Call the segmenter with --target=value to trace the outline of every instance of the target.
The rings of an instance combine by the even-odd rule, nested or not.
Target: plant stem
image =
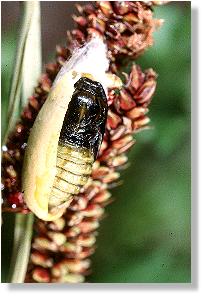
[[[21,7],[23,8],[22,18],[22,22],[19,41],[16,56],[16,60],[11,86],[9,100],[7,128],[3,138],[3,144],[5,144],[9,133],[13,128],[19,115],[19,113],[28,101],[28,97],[32,94],[33,90],[41,71],[41,46],[40,1],[22,1]],[[14,283],[23,283],[25,278],[30,251],[33,226],[33,214],[16,214],[15,220],[14,237],[14,241],[9,276],[9,282]]]
[[[32,94],[33,88],[37,82],[37,77],[39,77],[41,70],[41,50],[40,17],[40,1],[22,1],[22,9],[23,7],[22,16],[22,22],[18,44],[12,80],[9,99],[8,112],[7,127],[5,132],[3,136],[3,145],[5,144],[9,133],[14,127],[17,120],[22,109],[26,104],[29,96]]]
[[[29,258],[31,243],[33,227],[33,223],[34,217],[32,213],[26,215],[24,214],[16,214],[15,221],[14,239],[14,243],[11,262],[10,271],[9,281],[7,282],[14,283],[23,283],[25,278]]]

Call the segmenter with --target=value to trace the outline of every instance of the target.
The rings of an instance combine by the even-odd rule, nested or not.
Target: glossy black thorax
[[[96,159],[103,137],[105,131],[105,127],[107,116],[107,112],[108,108],[106,95],[102,86],[99,82],[94,81],[88,78],[82,77],[74,84],[75,90],[73,94],[66,113],[61,131],[59,142],[65,145],[70,144],[79,147],[90,149],[94,154],[95,159]]]

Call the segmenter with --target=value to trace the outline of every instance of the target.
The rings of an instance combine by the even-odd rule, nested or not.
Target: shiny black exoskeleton
[[[103,137],[105,131],[105,127],[107,116],[107,112],[108,108],[106,95],[102,86],[99,82],[94,81],[88,78],[82,77],[74,85],[75,89],[68,107],[64,120],[62,128],[60,135],[60,142],[65,145],[70,144],[76,146],[90,149],[94,154],[95,159],[96,159]]]

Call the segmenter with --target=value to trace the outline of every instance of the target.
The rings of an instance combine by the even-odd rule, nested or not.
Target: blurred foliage
[[[150,107],[151,129],[135,135],[137,142],[129,154],[130,160],[130,167],[122,173],[123,185],[112,190],[114,202],[106,208],[106,218],[102,221],[97,242],[97,249],[92,258],[93,262],[92,267],[93,272],[87,279],[91,282],[115,282],[158,283],[191,282],[190,265],[190,177],[190,95],[190,75],[191,71],[190,58],[191,9],[190,2],[177,3],[173,2],[163,6],[155,8],[155,17],[165,19],[164,25],[154,34],[155,40],[154,46],[135,62],[141,65],[143,70],[152,67],[158,74],[158,81],[157,90]]]
[[[138,144],[129,152],[130,166],[126,171],[120,172],[123,185],[112,190],[114,202],[106,207],[106,218],[102,221],[97,241],[97,251],[92,257],[92,268],[93,272],[88,278],[89,282],[107,283],[114,282],[151,283],[191,282],[190,265],[190,176],[190,90],[190,48],[191,16],[190,2],[176,3],[172,2],[167,5],[155,8],[155,17],[165,19],[164,25],[155,34],[155,45],[136,61],[144,69],[151,67],[158,73],[158,81],[157,90],[150,107],[151,129],[135,135]],[[12,65],[16,41],[15,33],[12,32],[2,36],[2,128],[4,128],[5,113],[8,96],[9,78],[11,77]]]

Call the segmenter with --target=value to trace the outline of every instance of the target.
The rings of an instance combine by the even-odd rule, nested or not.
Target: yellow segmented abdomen
[[[82,186],[84,186],[87,182],[92,170],[92,166],[94,161],[93,153],[86,148],[75,147],[71,145],[64,145],[61,143],[58,144],[57,154],[56,169],[56,173],[52,189],[50,194],[49,203],[49,210],[52,211],[56,207],[60,206],[67,201],[71,203],[74,195],[78,194]]]

